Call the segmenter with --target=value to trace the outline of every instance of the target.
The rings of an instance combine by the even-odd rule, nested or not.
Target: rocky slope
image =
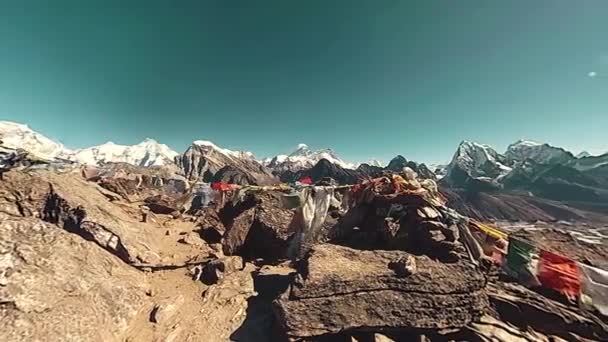
[[[57,173],[47,170],[24,172],[11,169],[0,183],[0,341],[68,340],[81,341],[226,341],[245,321],[249,299],[255,296],[251,274],[254,269],[251,264],[224,273],[222,283],[209,285],[193,280],[197,269],[215,251],[200,238],[197,220],[176,218],[172,216],[149,213],[146,220],[142,220],[141,202],[132,202],[94,182],[84,180],[77,168],[72,172]],[[140,187],[133,185],[135,199],[151,190],[165,191],[162,187],[144,181]],[[122,174],[105,172],[104,177],[116,181],[129,179],[124,169]],[[242,332],[248,336],[253,328]]]
[[[5,213],[28,217],[37,217],[57,225],[68,231],[79,235],[95,243],[128,264],[135,265],[148,265],[163,266],[184,264],[200,256],[201,251],[191,246],[172,252],[168,250],[166,255],[157,252],[167,241],[159,222],[141,222],[142,213],[137,207],[121,206],[116,202],[120,200],[120,194],[103,188],[97,184],[85,181],[77,172],[59,173],[43,170],[33,172],[10,172],[0,184],[0,203]]]

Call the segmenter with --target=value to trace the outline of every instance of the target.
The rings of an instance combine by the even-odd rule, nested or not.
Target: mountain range
[[[409,160],[399,154],[383,166],[378,161],[357,164],[344,161],[332,149],[311,150],[306,144],[300,144],[293,152],[259,160],[250,152],[225,149],[209,141],[196,140],[181,154],[152,139],[130,146],[108,143],[88,148],[72,150],[30,129],[25,125],[0,120],[0,139],[4,148],[23,149],[38,157],[52,161],[97,165],[112,163],[131,164],[137,167],[159,167],[193,180],[242,184],[263,185],[297,181],[309,176],[315,182],[329,177],[341,184],[353,184],[365,179],[386,173],[401,172],[405,166],[413,169],[420,177],[435,180],[448,199],[449,205],[470,216],[482,219],[539,220],[580,219],[601,213],[601,217],[608,213],[608,153],[594,157],[584,153],[577,156],[562,148],[527,140],[520,140],[508,146],[504,153],[499,153],[490,146],[470,141],[461,141],[448,165],[427,165]]]
[[[159,166],[176,165],[186,177],[191,179],[216,180],[228,180],[250,184],[264,184],[273,182],[277,177],[283,181],[292,181],[307,176],[317,179],[330,176],[341,182],[351,183],[384,171],[400,172],[406,166],[413,169],[425,178],[441,179],[441,184],[447,187],[472,191],[489,191],[503,189],[534,189],[545,183],[555,184],[555,178],[565,183],[589,187],[603,187],[605,180],[604,170],[608,168],[608,154],[593,157],[585,153],[576,156],[562,148],[527,140],[520,140],[510,145],[502,155],[490,146],[464,140],[457,148],[450,163],[446,166],[439,165],[431,167],[406,160],[404,156],[396,156],[384,167],[376,159],[366,163],[355,164],[343,160],[331,149],[312,150],[305,144],[299,144],[293,152],[259,160],[250,152],[225,149],[205,140],[196,140],[181,154],[152,139],[146,139],[139,144],[128,146],[110,142],[97,146],[73,150],[34,131],[25,125],[12,122],[0,121],[0,135],[4,146],[24,149],[41,158],[67,160],[79,163],[96,165],[112,162],[121,162],[141,166]]]

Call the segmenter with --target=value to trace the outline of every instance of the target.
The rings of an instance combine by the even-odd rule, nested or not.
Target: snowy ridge
[[[147,139],[136,145],[131,146],[114,144],[110,142],[97,146],[76,150],[72,150],[32,130],[26,125],[5,121],[0,121],[0,138],[5,146],[11,148],[21,148],[39,157],[51,160],[59,158],[75,161],[79,163],[93,165],[108,162],[123,162],[140,166],[165,165],[171,163],[178,153],[170,149],[167,145],[161,144],[152,139]]]
[[[337,156],[333,150],[329,149],[322,149],[313,151],[305,144],[297,144],[297,147],[295,151],[288,155],[278,155],[272,158],[267,158],[262,160],[262,164],[276,171],[294,171],[310,168],[317,164],[320,160],[325,159],[331,163],[347,169],[354,169],[357,165],[346,162]]]
[[[580,171],[583,171],[601,167],[604,167],[608,165],[608,153],[597,156],[589,156],[575,159],[571,161],[569,165],[574,168]]]
[[[0,121],[0,140],[2,140],[5,147],[14,148],[21,148],[41,158],[50,159],[60,158],[69,159],[73,152],[61,144],[50,139],[41,134],[34,131],[26,125],[7,121]]]
[[[535,162],[541,164],[565,163],[575,158],[572,153],[568,152],[561,148],[555,147],[548,144],[543,144],[527,140],[520,140],[508,146],[505,155],[510,163],[514,164],[518,162],[522,162],[527,159],[533,160]]]
[[[376,167],[383,167],[384,165],[381,161],[372,158],[372,159],[369,160],[365,162],[356,164],[355,166],[357,167],[361,165],[361,164],[365,164]]]
[[[251,152],[247,151],[235,151],[219,147],[211,141],[201,140],[195,140],[192,144],[197,146],[206,147],[210,148],[220,153],[230,157],[241,158],[253,159],[255,155]]]
[[[121,145],[110,142],[100,145],[78,150],[74,152],[72,159],[80,163],[94,165],[109,162],[122,162],[140,166],[158,166],[171,164],[178,153],[170,149],[167,145],[158,143],[157,141],[149,138],[138,144],[130,146],[126,145]]]

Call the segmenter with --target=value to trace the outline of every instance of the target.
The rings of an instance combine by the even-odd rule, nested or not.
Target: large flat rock
[[[349,293],[353,291],[394,290],[406,292],[411,292],[435,294],[465,294],[478,291],[485,286],[485,277],[479,272],[473,269],[470,264],[462,263],[447,264],[435,261],[423,256],[416,257],[417,272],[410,276],[401,278],[396,276],[395,271],[389,267],[390,263],[409,254],[401,251],[384,251],[380,250],[364,251],[328,244],[316,246],[305,264],[307,274],[306,278],[299,278],[298,284],[292,289],[291,297],[299,299],[321,297]]]
[[[439,329],[463,327],[482,315],[483,310],[488,306],[488,300],[485,292],[486,278],[467,263],[444,264],[425,257],[416,257],[417,272],[407,277],[398,277],[390,265],[396,260],[408,257],[408,253],[400,251],[361,251],[335,245],[326,244],[313,247],[303,268],[290,287],[274,304],[278,322],[289,338],[305,338],[348,331],[356,331],[426,329]]]

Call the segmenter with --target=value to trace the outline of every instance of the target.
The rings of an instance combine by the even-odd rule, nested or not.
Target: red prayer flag
[[[581,285],[581,278],[580,271],[576,262],[566,257],[550,252],[541,249],[537,276],[542,286],[555,290],[569,297],[573,298],[579,296]]]
[[[300,179],[299,182],[303,184],[311,185],[313,182],[313,180],[309,177],[304,177]]]
[[[213,182],[212,184],[211,182],[211,187],[213,190],[222,191],[226,191],[235,190],[237,186],[233,184],[229,184],[221,182]]]

